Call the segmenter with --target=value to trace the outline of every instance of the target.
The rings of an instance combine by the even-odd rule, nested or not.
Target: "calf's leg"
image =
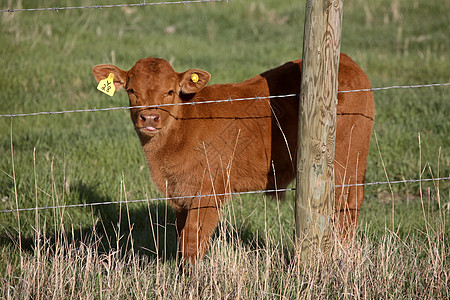
[[[196,261],[204,256],[209,244],[210,239],[220,219],[220,209],[216,199],[213,196],[192,201],[198,203],[192,206],[188,209],[177,211],[177,227],[179,242],[179,252],[184,265],[193,265]]]
[[[335,157],[335,163],[334,176],[335,184],[341,186],[335,188],[335,192],[334,207],[335,211],[334,222],[338,239],[342,244],[347,244],[353,240],[361,207],[364,200],[364,186],[347,186],[343,187],[343,185],[352,185],[364,183],[367,163],[368,150],[373,120],[361,116],[348,117],[338,116],[338,129],[336,133],[336,140]]]
[[[362,186],[357,187],[341,188],[336,188],[335,193],[335,209],[334,222],[339,241],[345,244],[352,241],[354,236],[357,225],[360,209],[362,205],[364,198],[364,190]]]

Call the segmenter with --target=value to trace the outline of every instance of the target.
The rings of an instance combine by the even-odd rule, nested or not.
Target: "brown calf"
[[[131,108],[131,117],[145,153],[153,182],[167,197],[194,196],[190,198],[170,200],[170,204],[176,211],[180,250],[184,263],[191,262],[204,256],[209,240],[219,221],[220,209],[226,198],[221,196],[194,197],[198,195],[216,195],[231,192],[284,188],[295,178],[295,171],[297,136],[297,123],[299,100],[297,96],[289,98],[268,99],[189,105],[164,106],[152,108]],[[301,60],[293,61],[237,84],[218,84],[207,86],[211,75],[203,70],[193,69],[177,74],[166,60],[149,57],[138,61],[128,72],[111,65],[98,65],[93,68],[93,73],[97,81],[105,79],[110,73],[114,73],[114,83],[117,90],[124,87],[128,93],[131,107],[164,104],[201,102],[207,100],[232,99],[248,97],[293,94],[298,94],[301,74]],[[335,159],[335,184],[347,184],[364,183],[368,151],[374,117],[374,103],[372,92],[338,93]],[[364,197],[363,186],[335,188],[335,224],[342,240],[352,236]],[[339,90],[365,89],[371,87],[369,80],[356,63],[345,54],[341,54],[339,69]]]

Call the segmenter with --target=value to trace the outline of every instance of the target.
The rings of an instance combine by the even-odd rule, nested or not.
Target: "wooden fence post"
[[[299,255],[300,261],[304,263],[319,251],[327,255],[332,245],[332,228],[334,187],[334,156],[336,125],[336,113],[338,82],[338,76],[343,0],[307,0],[306,7],[303,46],[303,53],[298,131],[296,195],[295,200],[295,230],[296,250]]]

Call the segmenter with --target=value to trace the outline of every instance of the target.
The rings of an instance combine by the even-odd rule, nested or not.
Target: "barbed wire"
[[[12,114],[0,115],[0,117],[21,117],[26,116],[47,115],[62,114],[66,113],[87,112],[107,111],[114,110],[124,110],[146,108],[158,108],[172,106],[195,105],[202,104],[206,104],[228,102],[234,102],[252,100],[274,99],[277,98],[285,98],[298,96],[298,94],[288,94],[286,95],[281,95],[258,97],[241,98],[231,99],[232,98],[218,100],[214,100],[193,102],[172,103],[162,104],[149,105],[145,106],[135,106],[129,107],[129,106],[106,108],[97,109],[95,108],[91,109],[71,110],[66,111],[44,112],[40,112],[24,114]]]
[[[407,179],[395,181],[389,181],[373,182],[357,184],[350,184],[336,185],[333,187],[345,187],[364,186],[378,185],[389,184],[410,183],[426,182],[433,181],[450,180],[450,173],[449,176],[445,177],[438,178],[418,179]]]
[[[70,208],[79,207],[88,207],[104,205],[119,204],[133,203],[146,202],[163,201],[170,200],[177,200],[193,198],[210,197],[234,196],[238,195],[253,194],[258,194],[276,192],[280,192],[291,191],[296,190],[293,188],[289,188],[285,189],[263,190],[255,191],[239,192],[216,194],[210,194],[190,196],[163,197],[161,197],[148,199],[130,200],[123,201],[125,200],[112,201],[91,203],[84,203],[68,205],[51,206],[41,207],[36,207],[13,209],[0,211],[0,213],[5,213],[25,211],[43,210],[52,209]]]
[[[338,93],[342,93],[359,92],[378,91],[382,90],[399,89],[406,89],[417,88],[430,87],[449,86],[450,84],[450,83],[438,83],[434,84],[430,84],[412,85],[397,85],[393,86],[376,88],[364,89],[356,90],[342,91],[338,91]]]
[[[43,11],[55,11],[57,12],[63,10],[87,9],[101,9],[106,8],[129,7],[140,7],[158,5],[184,4],[200,3],[211,2],[228,2],[232,0],[187,0],[185,1],[176,1],[156,2],[152,2],[148,3],[145,1],[139,3],[129,4],[123,4],[101,5],[80,6],[66,7],[39,8],[21,9],[6,9],[0,10],[1,13],[25,12],[26,11],[30,12]]]
[[[105,111],[120,110],[138,109],[143,108],[158,108],[170,106],[195,105],[201,104],[205,104],[229,102],[235,102],[253,100],[258,100],[282,98],[287,98],[299,96],[299,94],[294,93],[292,94],[280,95],[255,97],[239,98],[234,99],[230,98],[226,99],[214,100],[191,102],[174,103],[160,104],[144,106],[135,106],[131,107],[127,106],[120,107],[102,108],[80,109],[76,110],[54,111],[28,113],[8,114],[4,114],[0,115],[0,118],[11,117],[21,117],[43,115],[53,115],[70,113],[93,112]],[[435,84],[410,85],[400,86],[394,86],[384,87],[365,89],[349,90],[343,91],[338,91],[338,93],[342,93],[365,92],[386,90],[393,89],[400,89],[429,87],[450,86],[450,83],[439,83]]]
[[[29,211],[33,211],[68,208],[78,208],[91,207],[105,205],[147,202],[151,202],[173,200],[177,200],[193,198],[212,197],[221,197],[242,195],[270,193],[280,193],[297,190],[294,188],[286,188],[284,189],[278,189],[264,190],[241,192],[237,192],[217,194],[210,194],[190,196],[164,197],[152,198],[148,199],[128,200],[109,201],[105,202],[86,203],[62,205],[23,208],[4,210],[0,211],[0,213],[7,213]],[[368,186],[371,185],[394,184],[405,183],[411,183],[435,181],[450,180],[450,173],[448,177],[420,179],[412,179],[393,181],[373,182],[358,184],[354,184],[334,185],[335,188],[340,187]]]

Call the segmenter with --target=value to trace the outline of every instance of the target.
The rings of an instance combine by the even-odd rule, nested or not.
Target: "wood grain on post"
[[[337,0],[319,0],[315,1],[307,0],[304,33],[299,119],[296,191],[295,202],[295,224],[296,247],[301,261],[305,263],[311,256],[321,252],[327,255],[332,246],[332,227],[334,188],[334,155],[336,128],[336,113],[338,82],[338,74],[340,47],[343,1]]]

